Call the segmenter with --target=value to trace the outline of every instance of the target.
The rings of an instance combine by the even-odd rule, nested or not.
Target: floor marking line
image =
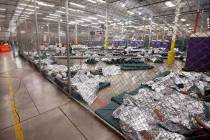
[[[13,120],[15,127],[14,125],[15,129],[15,133],[17,140],[24,140],[24,137],[22,129],[20,122],[20,117],[19,119],[18,111],[16,105],[15,97],[13,89],[13,85],[12,87],[13,84],[11,79],[9,78],[8,80],[7,78],[8,88],[10,99],[10,103],[11,111]]]

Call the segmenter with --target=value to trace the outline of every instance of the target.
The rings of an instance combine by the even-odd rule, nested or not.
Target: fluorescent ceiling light
[[[101,27],[95,26],[90,26],[93,28],[99,28]]]
[[[24,13],[23,14],[31,15],[35,13],[33,12],[26,12]],[[38,14],[38,13],[37,12],[37,14]]]
[[[15,13],[22,13],[22,11],[16,10]]]
[[[36,1],[38,5],[49,7],[55,7],[55,5],[46,3],[47,2],[37,1]]]
[[[69,8],[69,10],[74,11],[78,11],[75,9]]]
[[[127,11],[129,14],[133,15],[134,13],[135,12]]]
[[[117,24],[121,25],[125,25],[121,22],[117,23]]]
[[[76,22],[74,21],[67,23],[71,25],[76,24]]]
[[[185,25],[188,27],[191,25],[187,24]]]
[[[104,24],[106,23],[102,21],[98,21],[98,23],[103,24]]]
[[[69,8],[70,11],[79,12],[85,12],[80,10],[76,9],[78,10],[71,8]]]
[[[60,15],[54,14],[48,14],[51,16],[60,17]]]
[[[16,9],[24,10],[23,9],[25,8],[23,7],[18,7]]]
[[[95,23],[90,23],[93,25],[98,25],[100,23],[93,22]]]
[[[81,20],[89,22],[91,22],[91,20],[89,19],[82,18]]]
[[[34,12],[36,10],[32,9],[28,9],[28,8],[24,10]]]
[[[80,26],[88,27],[90,25],[86,24],[80,24]]]
[[[80,20],[76,20],[77,23],[84,23],[85,21]]]
[[[44,20],[57,21],[56,19],[46,18],[41,18]]]
[[[175,3],[174,5],[171,1],[167,1],[166,3],[165,1],[165,5],[168,7],[175,7]]]
[[[57,18],[59,17],[51,16],[46,16],[46,18],[58,19]]]
[[[122,5],[121,3],[121,7],[125,8],[123,7],[127,6],[123,3]]]
[[[115,18],[116,19],[112,19],[115,21],[120,22],[120,20]]]
[[[99,18],[89,16],[88,19],[98,20],[97,19]]]
[[[70,2],[71,5],[76,6],[82,8],[86,8],[84,7],[86,6],[82,5],[76,3]]]
[[[21,6],[29,7],[30,8],[34,8],[34,6],[32,5],[27,4],[23,3],[18,4]],[[38,6],[35,8],[40,8]]]
[[[92,3],[96,3],[96,1],[92,0],[87,0],[87,1]]]
[[[65,14],[65,12],[57,10],[56,13],[60,13]]]
[[[100,15],[96,15],[103,18],[106,18],[106,16]]]
[[[1,11],[5,11],[7,9],[1,8],[0,9]]]
[[[98,2],[102,3],[106,3],[106,1],[102,0],[95,0]]]
[[[182,17],[181,21],[184,22],[187,20],[183,18]]]

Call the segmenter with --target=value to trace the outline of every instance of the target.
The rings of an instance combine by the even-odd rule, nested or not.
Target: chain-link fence
[[[33,14],[29,17],[23,10],[23,17],[18,21],[17,34],[17,38],[21,55],[40,71],[47,79],[56,85],[68,95],[99,118],[114,130],[126,138],[131,140],[170,139],[209,139],[210,127],[210,106],[209,102],[210,92],[210,79],[209,75],[210,65],[209,13],[204,9],[199,11],[200,19],[197,15],[197,11],[190,13],[192,17],[196,17],[195,22],[195,30],[198,33],[193,33],[184,20],[180,21],[183,11],[183,1],[179,0],[173,1],[176,7],[172,22],[169,22],[167,17],[154,17],[146,18],[142,16],[142,22],[140,26],[132,27],[129,22],[122,25],[114,23],[111,12],[116,5],[112,4],[107,4],[102,8],[107,15],[102,17],[106,19],[101,23],[84,25],[80,24],[92,20],[96,23],[97,19],[91,16],[87,19],[79,16],[78,12],[71,9],[73,4],[66,1],[59,1],[53,10],[56,18],[43,17],[42,13],[53,16],[52,12],[47,12],[40,8],[35,8],[37,5],[36,0],[26,3],[34,7]],[[79,19],[73,22],[75,11]],[[99,7],[103,3],[97,2]]]

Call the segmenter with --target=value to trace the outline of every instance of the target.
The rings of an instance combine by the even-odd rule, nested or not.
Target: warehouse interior
[[[210,140],[210,135],[210,4],[210,0],[9,0],[0,0],[0,140],[125,140]]]

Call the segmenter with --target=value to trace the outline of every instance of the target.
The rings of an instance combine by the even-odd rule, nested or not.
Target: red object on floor
[[[106,102],[101,100],[102,99],[96,98],[96,100],[95,100],[97,104],[99,104],[101,106],[106,106],[108,104]]]
[[[10,52],[11,50],[8,44],[6,43],[2,45],[0,45],[0,52]]]

